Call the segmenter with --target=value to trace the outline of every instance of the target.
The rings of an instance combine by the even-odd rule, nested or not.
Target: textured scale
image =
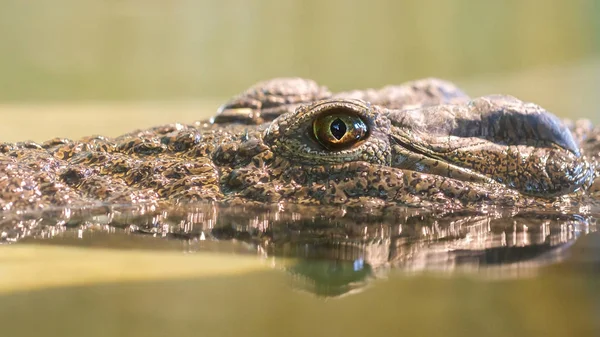
[[[114,138],[97,136],[74,140],[55,138],[40,144],[29,142],[0,144],[0,208],[6,211],[68,206],[79,207],[107,204],[137,204],[168,205],[201,201],[218,201],[232,204],[285,203],[358,207],[380,207],[400,205],[454,209],[487,205],[553,208],[600,195],[600,179],[596,179],[600,152],[600,129],[585,121],[563,122],[540,107],[508,96],[488,96],[472,99],[451,83],[436,79],[426,79],[382,88],[333,93],[311,80],[288,78],[261,82],[224,104],[210,121],[200,121],[190,125],[174,124],[136,131]],[[364,121],[368,132],[352,146],[329,150],[312,135],[314,119],[335,109]]]

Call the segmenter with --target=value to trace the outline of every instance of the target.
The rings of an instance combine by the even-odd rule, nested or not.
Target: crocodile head
[[[279,203],[362,206],[408,205],[413,206],[459,208],[474,205],[505,205],[553,207],[567,195],[576,197],[589,185],[595,173],[594,162],[587,159],[569,130],[560,120],[537,105],[506,96],[487,96],[472,100],[451,83],[433,79],[420,80],[377,90],[352,91],[335,94],[307,79],[275,79],[251,88],[224,105],[215,118],[190,125],[175,124],[135,131],[117,138],[89,137],[80,140],[54,139],[41,144],[32,143],[0,144],[0,208],[6,209],[41,208],[50,206],[146,203],[175,203],[210,200],[234,204]]]
[[[365,204],[399,203],[420,206],[438,204],[458,206],[479,203],[493,203],[506,205],[549,204],[558,196],[577,192],[591,180],[594,170],[581,154],[569,129],[558,119],[538,106],[507,96],[487,96],[468,101],[462,104],[441,104],[409,109],[390,109],[361,100],[348,98],[332,98],[300,106],[294,111],[283,114],[251,137],[238,141],[237,149],[247,142],[261,144],[263,151],[243,160],[223,177],[225,191],[248,198],[274,202],[284,200],[302,203]],[[221,155],[224,150],[216,155],[217,164]]]

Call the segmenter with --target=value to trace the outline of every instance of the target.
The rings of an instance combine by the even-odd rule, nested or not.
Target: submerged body
[[[489,96],[472,99],[450,83],[432,78],[380,89],[333,93],[307,79],[276,79],[258,84],[225,104],[214,118],[191,125],[174,124],[133,132],[116,138],[90,137],[79,140],[55,139],[39,144],[30,142],[0,145],[0,210],[20,210],[58,206],[91,206],[101,204],[170,204],[209,200],[240,204],[258,203],[333,204],[376,207],[390,205],[459,208],[489,205],[554,208],[596,196],[600,187],[598,160],[600,149],[600,130],[584,122],[564,123],[538,106],[507,96]]]

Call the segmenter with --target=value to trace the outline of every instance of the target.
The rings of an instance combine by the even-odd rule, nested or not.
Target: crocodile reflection
[[[570,245],[577,237],[596,230],[595,216],[568,215],[557,213],[515,213],[515,209],[484,212],[453,212],[436,214],[430,211],[399,207],[389,212],[356,212],[332,208],[301,209],[272,207],[263,209],[218,206],[214,204],[203,204],[187,209],[118,208],[113,207],[28,213],[28,218],[6,215],[0,225],[2,243],[22,241],[81,245],[82,238],[102,232],[115,236],[127,234],[122,243],[128,248],[158,249],[167,242],[185,242],[189,251],[218,251],[227,245],[225,251],[260,255],[274,259],[276,266],[283,268],[293,275],[294,285],[320,295],[335,296],[361,289],[372,279],[385,277],[392,272],[449,272],[478,270],[478,275],[497,277],[516,277],[533,274],[541,267],[561,260]],[[99,241],[95,245],[120,247],[115,241]],[[289,265],[276,262],[294,258],[296,263]],[[134,237],[145,237],[151,239],[135,242]],[[182,249],[179,243],[170,249]]]

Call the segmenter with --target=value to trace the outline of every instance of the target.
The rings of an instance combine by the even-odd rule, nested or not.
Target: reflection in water
[[[438,213],[412,208],[396,207],[383,210],[358,210],[338,208],[310,208],[299,206],[247,207],[228,207],[210,203],[183,207],[158,209],[141,206],[118,207],[114,206],[89,209],[62,209],[23,214],[4,213],[0,225],[0,243],[28,242],[118,248],[162,249],[193,251],[220,251],[257,254],[277,258],[296,258],[297,263],[292,265],[278,265],[293,274],[298,287],[322,295],[339,295],[364,287],[369,279],[386,277],[392,272],[434,271],[439,272],[476,270],[482,275],[505,278],[532,275],[542,266],[559,261],[568,256],[570,244],[581,235],[596,231],[596,218],[593,214],[543,213],[519,212],[513,209],[491,209],[479,211]]]

